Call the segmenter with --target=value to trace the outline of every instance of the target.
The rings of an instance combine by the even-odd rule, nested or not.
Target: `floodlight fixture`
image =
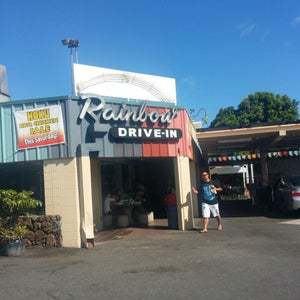
[[[68,46],[68,48],[78,48],[79,46],[79,40],[77,39],[73,39],[67,38],[62,40],[62,44],[65,46]]]

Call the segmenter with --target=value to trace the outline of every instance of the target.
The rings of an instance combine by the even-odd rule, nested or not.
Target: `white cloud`
[[[257,27],[257,24],[255,23],[251,23],[247,22],[249,23],[241,23],[238,27],[238,28],[240,32],[240,38],[243,38],[251,35]]]
[[[300,16],[295,17],[292,21],[291,24],[297,26],[295,25],[300,25]]]
[[[196,88],[197,86],[197,82],[194,78],[190,77],[184,77],[180,79],[180,84],[181,84],[189,88]]]

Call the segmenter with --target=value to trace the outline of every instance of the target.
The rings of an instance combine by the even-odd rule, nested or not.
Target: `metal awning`
[[[206,156],[213,155],[223,154],[225,155],[240,151],[251,151],[253,152],[262,150],[266,152],[270,151],[296,149],[300,147],[300,123],[293,123],[291,124],[264,124],[247,128],[221,129],[202,129],[197,132],[197,137],[201,147]]]

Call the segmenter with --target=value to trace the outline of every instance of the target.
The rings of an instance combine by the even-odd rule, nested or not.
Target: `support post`
[[[268,173],[267,156],[267,153],[263,150],[261,150],[260,153],[260,163],[261,167],[262,181],[262,185],[264,186],[268,186],[269,182]]]
[[[183,157],[179,156],[174,159],[174,168],[176,191],[177,204],[178,220],[178,228],[183,231],[187,229],[193,229],[193,207],[192,200],[191,181],[191,177],[189,159],[188,157]]]
[[[103,206],[102,189],[101,168],[101,163],[99,159],[97,158],[92,158],[91,161],[91,175],[92,189],[93,211],[93,217],[95,226],[97,231],[103,229]]]
[[[197,180],[198,178],[197,173],[197,169],[195,161],[190,161],[191,186],[196,187],[197,187]],[[193,218],[199,218],[199,207],[198,198],[196,194],[192,192],[191,194],[192,200]],[[193,226],[194,228],[194,223]]]
[[[91,167],[90,158],[89,156],[84,156],[77,158],[78,162],[78,173],[79,191],[80,199],[81,221],[81,234],[82,242],[85,247],[91,247],[94,243],[94,231],[93,212],[92,189]]]

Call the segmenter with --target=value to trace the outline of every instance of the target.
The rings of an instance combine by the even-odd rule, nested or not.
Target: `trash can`
[[[167,209],[168,226],[168,228],[173,229],[178,229],[178,223],[177,206],[175,205],[171,205],[173,206],[167,206],[166,211]]]
[[[129,220],[128,215],[118,215],[118,217],[117,221],[118,227],[123,228],[128,227],[129,225]]]

